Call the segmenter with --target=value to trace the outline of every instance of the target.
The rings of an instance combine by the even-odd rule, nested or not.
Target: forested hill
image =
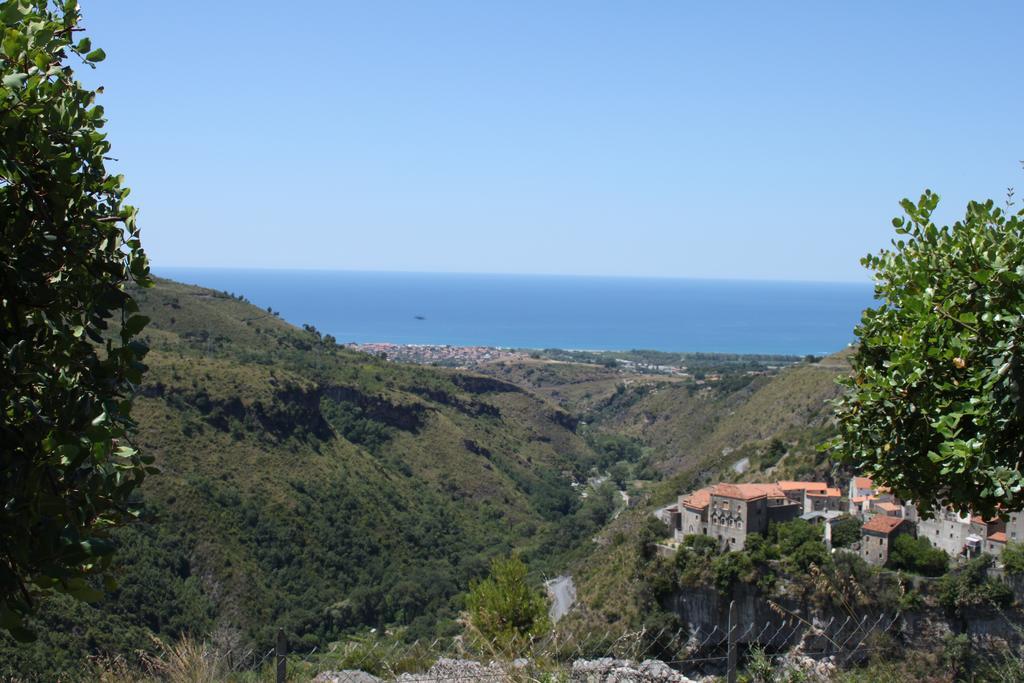
[[[16,671],[69,668],[88,652],[151,648],[150,633],[173,638],[185,631],[234,647],[266,647],[280,626],[302,647],[331,641],[346,632],[386,624],[422,636],[452,629],[460,591],[485,571],[491,557],[517,548],[535,565],[590,537],[610,511],[581,505],[569,486],[574,475],[588,472],[596,455],[576,432],[576,420],[557,405],[503,381],[465,372],[394,364],[345,350],[311,328],[299,329],[229,294],[159,280],[155,287],[135,293],[144,314],[153,319],[143,334],[150,347],[148,372],[135,403],[138,447],[155,456],[161,473],[148,478],[141,493],[153,522],[121,532],[119,588],[91,607],[56,598],[45,603],[36,645],[3,649],[9,667]]]

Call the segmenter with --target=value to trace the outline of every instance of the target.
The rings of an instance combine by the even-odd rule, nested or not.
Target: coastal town
[[[832,527],[840,519],[854,518],[861,523],[860,541],[851,548],[870,564],[883,567],[889,561],[889,550],[895,538],[903,533],[926,539],[932,546],[945,552],[953,560],[970,559],[984,553],[1000,558],[1007,543],[1024,540],[1024,513],[1011,513],[1005,518],[986,519],[976,515],[964,515],[948,509],[936,509],[926,520],[912,502],[899,500],[887,487],[876,485],[869,477],[853,476],[843,488],[816,481],[779,481],[768,483],[718,483],[679,496],[676,503],[658,511],[659,518],[669,526],[673,535],[669,549],[689,535],[704,535],[717,540],[720,551],[743,550],[749,534],[764,534],[771,523],[781,523],[799,518],[820,525],[825,546],[832,550]]]
[[[484,364],[502,361],[509,362],[522,361],[529,357],[525,351],[494,347],[414,344],[373,343],[348,343],[345,347],[396,362],[463,368],[471,368]]]

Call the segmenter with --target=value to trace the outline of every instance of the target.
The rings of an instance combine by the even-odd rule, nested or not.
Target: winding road
[[[574,603],[576,598],[576,589],[572,577],[567,575],[563,575],[545,582],[545,585],[552,600],[552,604],[549,613],[552,622],[556,622],[563,617],[567,613]]]

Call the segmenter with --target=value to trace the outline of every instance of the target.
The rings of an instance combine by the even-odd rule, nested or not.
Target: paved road
[[[552,604],[549,614],[552,622],[556,622],[566,614],[575,602],[576,594],[576,589],[573,580],[571,576],[566,575],[547,581],[545,585],[552,600]]]

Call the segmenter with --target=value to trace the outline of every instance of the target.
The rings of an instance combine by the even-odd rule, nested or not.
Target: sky
[[[889,244],[899,200],[929,188],[941,194],[940,219],[954,221],[970,199],[1003,199],[1010,184],[1024,188],[1019,39],[1024,2],[631,2],[308,0],[304,2],[81,0],[87,34],[109,55],[96,71],[78,70],[84,83],[102,85],[115,170],[126,175],[153,267],[180,266],[868,281],[858,259]]]

